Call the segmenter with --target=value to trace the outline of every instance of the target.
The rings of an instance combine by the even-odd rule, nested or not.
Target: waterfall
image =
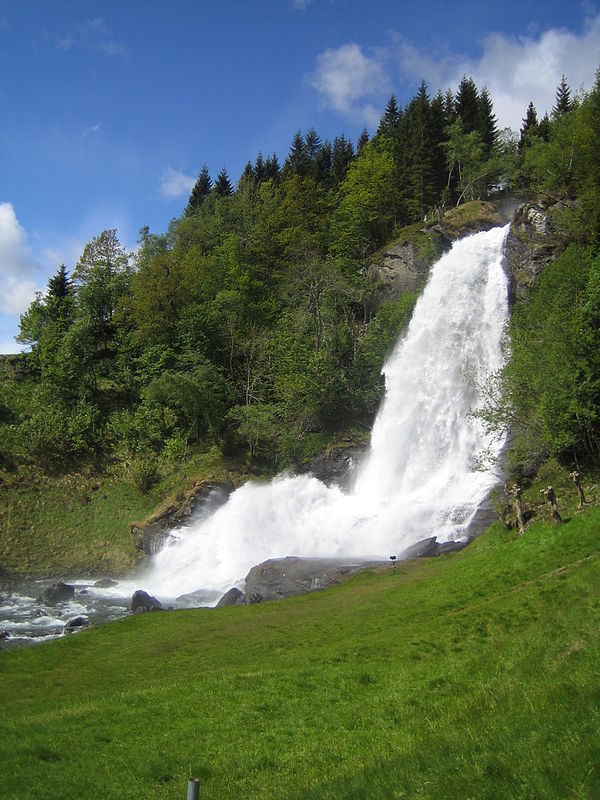
[[[434,265],[404,338],[400,339],[385,365],[386,395],[374,426],[369,457],[358,475],[351,494],[323,484],[312,476],[280,477],[265,485],[246,484],[231,495],[227,503],[206,520],[173,532],[167,545],[156,555],[143,586],[163,599],[202,589],[210,601],[243,579],[252,566],[266,559],[287,556],[386,558],[421,539],[434,535],[441,541],[460,538],[498,476],[477,467],[477,458],[486,450],[498,454],[503,443],[489,440],[480,422],[470,412],[479,406],[478,383],[502,364],[501,341],[508,313],[507,281],[500,261],[508,226],[461,239]]]

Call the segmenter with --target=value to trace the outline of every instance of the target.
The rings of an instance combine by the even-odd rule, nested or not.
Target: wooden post
[[[574,483],[577,489],[579,497],[579,501],[578,510],[583,509],[586,504],[586,500],[584,494],[580,481],[580,474],[577,470],[569,474]]]
[[[515,484],[512,490],[515,500],[515,504],[517,516],[518,526],[519,532],[521,535],[525,533],[525,523],[523,513],[521,495],[522,497],[522,490],[519,484]]]
[[[191,778],[188,780],[187,793],[187,800],[199,800],[199,787],[200,783],[199,779]]]

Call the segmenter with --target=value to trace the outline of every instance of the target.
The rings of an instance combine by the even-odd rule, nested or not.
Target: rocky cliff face
[[[545,266],[566,244],[567,238],[558,228],[556,221],[556,213],[567,209],[567,204],[556,205],[551,210],[537,204],[523,203],[516,208],[505,246],[505,268],[508,276],[512,301],[523,295],[534,283]]]
[[[373,271],[379,280],[381,287],[378,300],[383,300],[404,294],[418,292],[425,284],[432,264],[451,247],[453,241],[466,235],[489,229],[508,222],[515,203],[504,200],[500,202],[474,201],[452,209],[445,214],[425,221],[422,225],[415,225],[405,228],[398,240],[389,245],[374,258],[368,269]]]

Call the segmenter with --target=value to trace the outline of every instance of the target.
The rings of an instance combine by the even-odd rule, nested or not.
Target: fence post
[[[187,793],[187,800],[199,800],[199,787],[200,783],[199,779],[192,778],[188,780]]]

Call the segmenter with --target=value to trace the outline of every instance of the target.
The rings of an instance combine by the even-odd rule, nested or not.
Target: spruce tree
[[[477,129],[481,137],[484,147],[484,153],[487,158],[490,158],[494,151],[497,141],[498,135],[496,118],[493,112],[493,106],[488,89],[485,86],[480,93],[477,101],[478,115],[478,125]]]
[[[522,119],[523,124],[520,130],[520,138],[518,144],[519,151],[522,151],[528,144],[529,139],[538,132],[539,124],[538,125],[537,113],[533,102],[530,102],[527,109],[526,116]]]
[[[332,176],[335,184],[341,183],[345,177],[347,171],[350,164],[354,158],[354,148],[352,142],[343,135],[334,138],[332,157]]]
[[[279,177],[280,169],[279,162],[276,153],[273,153],[271,157],[266,159],[265,164],[265,180],[275,180]]]
[[[305,141],[299,129],[295,135],[291,145],[288,157],[285,163],[286,172],[290,172],[293,174],[297,174],[303,177],[307,174],[309,162],[306,145]]]
[[[455,100],[455,110],[462,123],[462,129],[466,135],[479,129],[479,97],[477,89],[473,79],[464,75],[461,81]]]
[[[392,94],[389,100],[384,113],[381,118],[377,133],[379,135],[390,136],[388,137],[393,138],[395,134],[402,115],[402,111],[398,105],[394,94]]]
[[[202,167],[201,172],[193,188],[184,215],[189,216],[199,209],[208,195],[210,194],[212,183],[206,163]]]
[[[434,165],[435,145],[432,134],[430,102],[425,82],[423,81],[416,96],[412,99],[406,109],[404,116],[406,126],[407,140],[408,171],[407,175],[413,207],[411,213],[414,219],[420,218],[424,212],[435,203],[436,197],[435,169]]]
[[[363,148],[369,141],[369,135],[366,127],[364,127],[357,141],[356,152],[359,156]]]
[[[556,92],[556,100],[555,105],[552,110],[552,118],[556,119],[560,116],[572,110],[574,105],[571,96],[571,91],[563,74],[559,85]]]
[[[213,189],[216,196],[222,197],[231,196],[233,193],[233,188],[225,168],[224,167],[219,174],[215,182]]]

